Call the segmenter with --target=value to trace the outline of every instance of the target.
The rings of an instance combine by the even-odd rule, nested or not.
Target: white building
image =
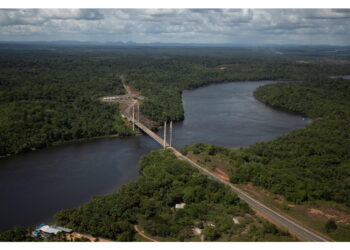
[[[55,234],[55,235],[60,232],[72,233],[72,229],[67,228],[63,227],[57,227],[46,225],[40,225],[40,227],[36,230],[39,230],[43,232],[51,234]]]
[[[185,207],[186,203],[180,203],[175,205],[175,209],[183,209]]]
[[[56,234],[62,231],[58,229],[47,225],[45,225],[41,227],[40,226],[39,230],[46,233],[52,234]]]

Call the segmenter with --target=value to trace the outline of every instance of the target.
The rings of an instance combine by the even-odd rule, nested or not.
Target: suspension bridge
[[[204,168],[181,153],[172,146],[173,127],[171,121],[169,127],[170,129],[169,144],[166,139],[167,135],[167,122],[164,123],[164,135],[163,139],[140,122],[140,112],[138,100],[133,100],[127,108],[121,113],[132,125],[135,131],[135,126],[152,138],[164,148],[172,151],[177,158],[186,161],[192,166],[198,169],[202,173],[215,180],[225,185],[238,195],[243,200],[249,204],[253,209],[269,219],[271,221],[278,226],[285,229],[299,239],[304,241],[319,242],[329,241],[329,240],[318,234],[306,228],[297,222],[266,206],[252,197],[250,195],[238,188],[228,181],[224,180],[217,176],[215,174]]]

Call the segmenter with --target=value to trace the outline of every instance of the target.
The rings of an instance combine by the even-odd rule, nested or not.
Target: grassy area
[[[295,204],[287,201],[281,196],[273,194],[271,192],[255,186],[250,183],[248,184],[238,184],[237,186],[264,204],[277,211],[286,215],[293,220],[302,224],[313,231],[319,232],[327,238],[336,241],[350,241],[350,213],[349,209],[343,205],[334,202],[318,201],[309,202],[301,204]],[[337,224],[337,230],[330,232],[326,231],[325,225],[330,219],[334,219]],[[344,220],[344,223],[340,222]]]
[[[302,224],[311,230],[322,234],[331,240],[340,241],[350,241],[350,208],[343,204],[329,201],[319,201],[305,202],[301,204],[295,204],[283,198],[282,196],[274,194],[262,188],[254,186],[250,183],[243,184],[236,184],[236,186],[240,188],[257,200],[273,209]],[[232,163],[223,155],[219,153],[212,155],[205,151],[199,152],[195,150],[188,150],[187,156],[213,172],[218,168],[226,172],[230,169],[232,170]],[[336,223],[338,229],[332,230],[327,232],[325,225],[332,218]]]

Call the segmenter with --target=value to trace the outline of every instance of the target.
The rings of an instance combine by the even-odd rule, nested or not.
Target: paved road
[[[227,186],[233,191],[242,199],[246,202],[253,208],[266,216],[276,223],[280,225],[289,230],[289,232],[301,239],[307,241],[320,242],[324,241],[328,241],[328,240],[314,233],[289,219],[275,211],[267,207],[243,191],[236,187],[231,183],[227,181],[221,179],[212,173],[208,170],[200,166],[187,157],[183,155],[174,148],[168,148],[173,151],[176,156],[180,159],[184,160],[191,164],[194,167],[200,170],[204,174]]]
[[[266,216],[271,220],[277,224],[285,228],[292,234],[305,241],[320,242],[324,242],[328,240],[319,235],[314,233],[300,225],[271,209],[259,202],[243,191],[236,187],[231,183],[227,181],[223,180],[208,170],[202,167],[187,157],[183,155],[178,151],[175,148],[171,147],[167,144],[167,148],[169,149],[180,159],[188,162],[189,164],[198,169],[204,174],[219,182],[220,182],[227,186],[233,191],[242,199],[246,202],[254,209],[258,211]],[[146,133],[161,145],[163,146],[163,139],[135,119],[135,125]],[[125,110],[124,114],[131,123],[133,118],[129,116],[129,112],[132,104]]]

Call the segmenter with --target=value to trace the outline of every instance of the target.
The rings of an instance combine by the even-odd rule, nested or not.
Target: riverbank
[[[146,136],[131,136],[119,138],[88,140],[83,142],[67,143],[58,147],[48,148],[27,154],[22,154],[12,157],[1,159],[0,180],[4,188],[0,190],[0,194],[6,201],[6,207],[1,207],[0,212],[6,216],[0,218],[3,222],[3,228],[5,229],[14,224],[31,225],[44,222],[55,212],[63,208],[67,209],[78,206],[86,202],[94,195],[112,193],[123,185],[138,179],[138,167],[140,157],[152,150],[159,149],[159,145]],[[185,112],[185,121],[173,124],[173,146],[179,149],[187,145],[192,145],[199,141],[233,147],[240,147],[250,145],[260,141],[272,139],[294,129],[305,127],[307,123],[298,116],[277,112],[252,98],[253,90],[265,82],[236,82],[209,86],[186,92],[182,95]],[[162,138],[163,134],[161,127],[157,132]],[[11,197],[17,196],[16,201]],[[41,188],[45,184],[45,189]]]
[[[131,136],[137,136],[142,134],[137,134],[126,136],[121,136],[117,134],[110,134],[112,135],[99,136],[95,137],[83,138],[74,140],[58,142],[55,142],[51,145],[47,147],[39,148],[33,148],[29,151],[20,152],[16,154],[11,154],[0,156],[0,159],[9,157],[18,156],[18,155],[28,153],[33,152],[44,149],[53,148],[59,146],[77,143],[86,142],[102,139],[111,138],[127,138]]]
[[[66,141],[60,141],[54,142],[50,145],[46,147],[38,148],[31,148],[30,150],[17,153],[16,154],[0,155],[0,159],[14,156],[35,151],[62,145],[73,143],[77,143],[87,141],[92,141],[97,139],[112,138],[123,138],[141,134],[137,133],[135,134],[125,135],[121,136],[117,134],[106,135],[77,139]],[[160,124],[150,119],[144,114],[140,113],[140,117],[144,123],[150,125],[150,129],[153,131],[159,131],[164,127]],[[222,82],[215,82],[203,84],[198,86],[194,88],[183,90],[181,92],[181,97],[184,91],[191,91],[196,89],[213,85],[241,82],[252,82],[247,80],[239,81],[230,81],[229,80]],[[124,76],[121,79],[127,94],[130,95],[140,96],[140,91],[137,91],[131,87],[127,85]],[[271,82],[280,81],[285,82],[290,80],[267,80],[259,79],[253,82],[264,82],[267,81]],[[288,112],[292,114],[298,114],[287,110],[280,110],[276,107],[271,107],[279,111]],[[119,104],[121,110],[126,109],[127,105],[122,103]],[[174,122],[184,122],[185,116],[183,118],[178,120]],[[131,128],[130,124],[128,123],[129,128]],[[257,98],[260,101],[265,104],[265,103]]]

